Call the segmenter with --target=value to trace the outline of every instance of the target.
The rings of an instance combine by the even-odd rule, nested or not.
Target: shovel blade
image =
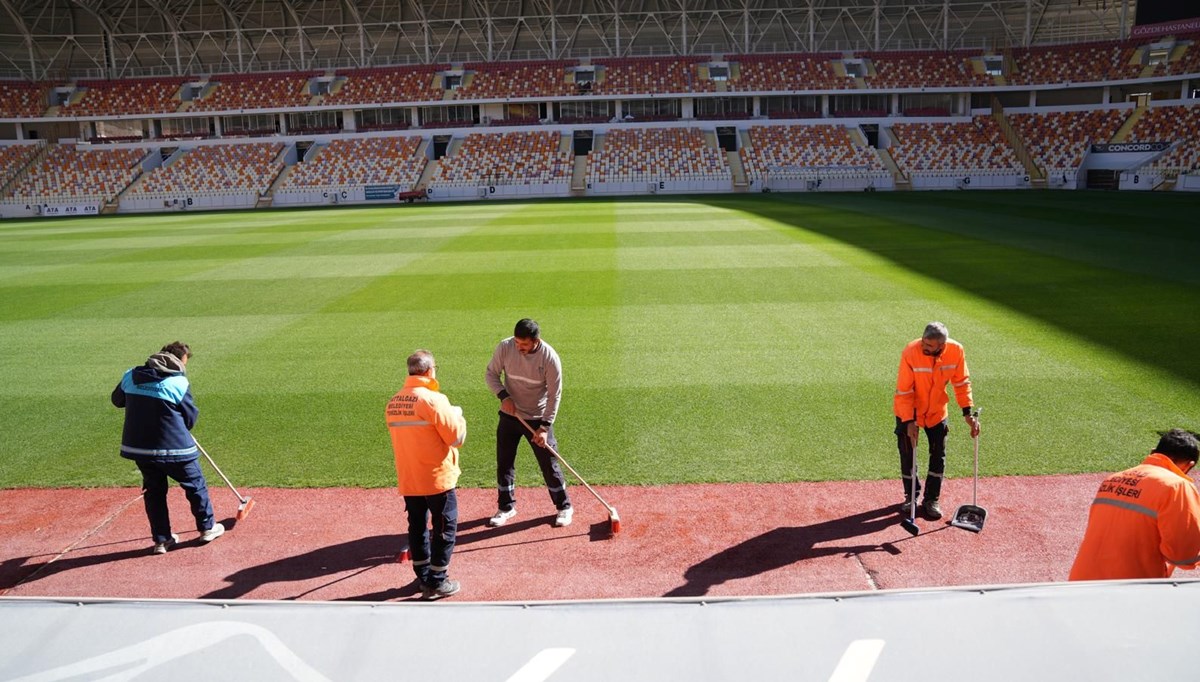
[[[958,508],[952,521],[951,525],[971,532],[978,533],[982,531],[987,517],[987,510],[979,506],[973,505],[963,505]]]
[[[915,536],[919,534],[920,530],[916,524],[914,519],[904,518],[900,524],[903,529],[911,535]]]

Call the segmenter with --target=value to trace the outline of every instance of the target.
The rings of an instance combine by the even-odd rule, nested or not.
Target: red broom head
[[[610,507],[610,520],[611,532],[615,535],[620,533],[621,523],[616,509]]]
[[[396,563],[403,563],[407,561],[411,560],[411,550],[406,548],[399,553],[396,558]]]
[[[246,500],[240,505],[236,515],[236,520],[240,521],[244,519],[249,515],[255,504],[255,501],[251,498],[246,498]]]

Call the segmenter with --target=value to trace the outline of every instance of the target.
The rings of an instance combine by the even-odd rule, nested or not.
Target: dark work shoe
[[[913,503],[912,498],[906,496],[905,501],[900,506],[900,513],[905,516],[911,516]]]
[[[922,505],[923,514],[928,520],[935,521],[940,520],[943,516],[938,499],[926,497]]]
[[[448,579],[433,587],[426,585],[423,589],[422,598],[427,601],[433,601],[448,597],[458,593],[462,587],[458,581]]]

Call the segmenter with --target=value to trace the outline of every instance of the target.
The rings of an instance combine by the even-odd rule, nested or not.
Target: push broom
[[[236,520],[241,521],[249,515],[255,503],[251,497],[247,496],[245,497],[241,496],[230,480],[222,471],[215,462],[198,441],[195,441],[198,448],[213,468],[220,476],[238,499],[240,503],[236,515]]]
[[[553,447],[547,444],[546,449],[559,460],[566,469],[579,480],[582,485],[609,511],[610,531],[613,536],[620,532],[620,519],[616,508],[606,502]],[[522,418],[518,415],[514,415],[521,422],[531,435],[536,435],[535,430]]]

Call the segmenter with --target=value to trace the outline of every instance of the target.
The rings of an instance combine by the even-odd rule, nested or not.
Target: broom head
[[[236,516],[236,520],[240,521],[248,517],[255,504],[254,500],[248,496],[239,506]]]

